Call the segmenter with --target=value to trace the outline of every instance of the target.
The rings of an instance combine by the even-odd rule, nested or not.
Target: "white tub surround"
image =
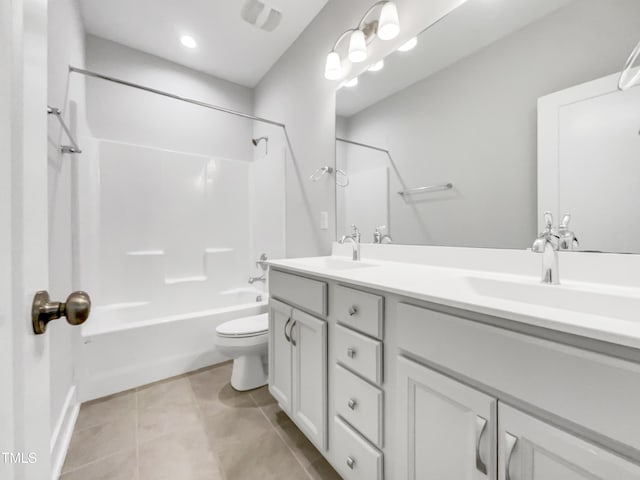
[[[443,472],[455,479],[560,478],[640,478],[640,443],[637,433],[640,417],[640,281],[629,274],[640,269],[640,256],[572,253],[560,254],[561,285],[540,284],[541,257],[531,251],[362,245],[361,261],[351,261],[351,245],[334,245],[333,256],[271,261],[270,348],[270,389],[284,409],[346,480],[440,478]]]

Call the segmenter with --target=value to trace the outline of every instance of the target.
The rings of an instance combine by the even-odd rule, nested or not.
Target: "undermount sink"
[[[635,322],[639,320],[638,313],[640,309],[640,296],[626,296],[604,293],[570,286],[556,285],[547,285],[540,283],[531,283],[524,281],[489,278],[485,277],[468,277],[467,280],[472,289],[479,295],[538,306],[606,317]]]
[[[300,260],[300,263],[313,268],[318,268],[330,270],[343,270],[367,268],[378,266],[375,264],[367,263],[360,261],[356,261],[331,257],[320,257],[318,258],[312,258]]]

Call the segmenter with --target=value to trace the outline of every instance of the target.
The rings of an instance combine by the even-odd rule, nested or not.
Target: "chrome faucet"
[[[383,226],[376,227],[373,236],[373,243],[375,244],[392,243],[392,238],[388,233],[386,234],[382,234],[382,231],[387,228],[385,225],[381,225]]]
[[[262,276],[254,277],[249,277],[248,282],[250,284],[252,284],[256,282],[266,282],[266,278],[265,274],[260,275]]]
[[[573,231],[569,230],[568,226],[571,218],[571,214],[565,214],[560,225],[558,230],[559,242],[559,250],[579,250],[579,243],[577,237]]]
[[[560,243],[560,238],[558,234],[553,228],[553,217],[551,212],[545,212],[545,230],[539,234],[532,246],[532,251],[536,253],[541,253],[543,256],[542,279],[542,283],[555,285],[559,283],[559,274],[558,251]]]
[[[339,241],[340,244],[344,244],[347,240],[351,242],[353,247],[353,251],[352,260],[355,261],[360,261],[360,233],[356,225],[352,225],[353,231],[351,235],[347,236],[347,235],[343,236]]]

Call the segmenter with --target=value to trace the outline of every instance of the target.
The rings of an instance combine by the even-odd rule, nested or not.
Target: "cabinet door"
[[[271,299],[269,306],[269,347],[268,351],[269,365],[269,390],[284,411],[291,415],[292,407],[292,403],[291,399],[292,391],[292,352],[288,333],[292,323],[292,308],[284,303]]]
[[[399,446],[398,479],[425,480],[431,479],[452,480],[495,480],[497,476],[496,447],[496,403],[495,399],[406,358],[401,355],[398,359],[398,391],[397,416],[399,424]]]
[[[293,349],[293,419],[299,427],[319,449],[326,449],[327,411],[327,326],[326,322],[294,309],[291,331],[291,342]]]
[[[640,479],[640,465],[634,464],[593,444],[501,403],[498,408],[499,416],[499,480],[635,480]]]

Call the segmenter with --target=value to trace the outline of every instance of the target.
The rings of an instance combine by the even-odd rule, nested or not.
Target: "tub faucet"
[[[249,277],[248,282],[250,284],[252,284],[256,282],[266,282],[266,278],[265,274],[260,275],[262,276],[254,277]]]
[[[549,212],[545,212],[545,230],[539,234],[532,246],[532,252],[543,254],[542,279],[542,283],[555,285],[559,284],[559,272],[558,251],[560,243],[560,238],[558,234],[553,228],[553,215]]]
[[[353,232],[350,236],[344,235],[339,241],[340,244],[344,244],[346,240],[347,241],[351,241],[353,247],[353,251],[352,260],[355,261],[360,261],[360,233],[356,225],[352,225]]]

